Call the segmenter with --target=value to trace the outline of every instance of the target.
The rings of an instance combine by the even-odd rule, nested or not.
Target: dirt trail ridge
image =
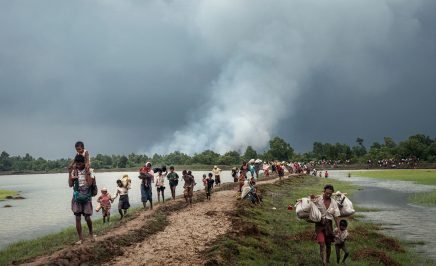
[[[212,242],[220,236],[229,232],[231,228],[231,222],[228,214],[236,209],[236,202],[238,194],[234,189],[230,191],[220,191],[213,194],[211,201],[204,201],[170,215],[169,218],[169,224],[164,231],[158,233],[136,245],[125,249],[125,253],[114,260],[114,265],[202,265],[203,261],[200,253],[205,250],[208,246],[207,244]],[[274,183],[277,179],[257,182],[261,184]]]

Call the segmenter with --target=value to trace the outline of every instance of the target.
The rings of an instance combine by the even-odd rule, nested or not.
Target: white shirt
[[[85,169],[81,170],[77,170],[79,186],[80,188],[85,187],[83,188],[88,187],[88,184],[86,182],[86,170]]]
[[[320,211],[322,215],[322,217],[330,220],[334,220],[334,217],[339,217],[340,215],[339,207],[338,206],[335,200],[331,198],[330,203],[330,205],[328,209],[326,209],[324,202],[323,196],[321,195],[316,198],[314,202],[316,204]]]
[[[342,230],[344,231],[339,230],[335,235],[335,243],[337,244],[341,244],[345,241],[348,236],[348,231],[346,230]]]
[[[128,193],[128,189],[124,187],[119,187],[117,188],[117,192],[120,196],[123,195],[127,195]]]
[[[156,187],[159,187],[164,186],[165,178],[167,175],[167,173],[163,173],[163,174],[159,176],[159,174],[156,178]]]

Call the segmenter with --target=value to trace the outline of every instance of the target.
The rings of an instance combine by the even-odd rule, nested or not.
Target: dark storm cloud
[[[299,149],[309,148],[314,140],[353,142],[358,135],[367,140],[377,140],[386,135],[403,138],[416,132],[423,132],[434,136],[436,132],[435,114],[436,59],[435,2],[431,1],[380,0],[358,1],[336,1],[240,1],[151,1],[144,3],[130,1],[1,1],[0,7],[0,120],[2,124],[1,149],[14,154],[30,153],[52,158],[70,155],[74,141],[82,138],[93,153],[123,153],[143,151],[169,152],[177,149],[191,153],[209,148],[221,152],[231,149],[242,149],[249,144],[261,150],[272,136],[279,134]]]

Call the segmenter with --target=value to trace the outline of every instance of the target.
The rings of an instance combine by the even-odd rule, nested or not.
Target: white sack
[[[353,215],[355,212],[354,208],[353,210],[353,205],[351,201],[347,198],[345,194],[338,191],[335,196],[334,198],[338,204],[338,205],[340,212],[340,217],[347,217]]]

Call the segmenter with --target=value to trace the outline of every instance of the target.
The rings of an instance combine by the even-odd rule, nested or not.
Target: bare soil
[[[207,243],[215,240],[220,235],[224,234],[229,231],[231,223],[226,212],[232,211],[235,207],[236,195],[236,191],[222,191],[214,194],[212,200],[198,203],[181,211],[177,211],[168,217],[169,223],[165,230],[154,235],[142,242],[132,247],[127,248],[122,256],[117,257],[113,262],[114,265],[158,265],[162,264],[169,265],[197,265],[202,264],[201,252],[207,247]]]

